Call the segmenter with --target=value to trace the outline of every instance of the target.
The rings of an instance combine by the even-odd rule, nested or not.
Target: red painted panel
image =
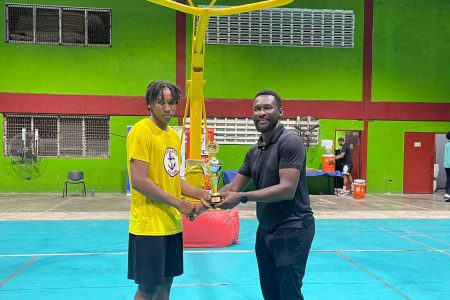
[[[435,133],[405,133],[404,146],[404,169],[403,192],[406,193],[433,193],[433,170],[435,147]]]
[[[30,94],[8,93],[0,93],[0,112],[9,113],[46,114],[75,114],[98,115],[147,115],[148,111],[145,103],[144,96],[140,97],[126,96],[106,96],[84,95],[68,95],[46,94]]]
[[[351,174],[353,179],[362,179],[361,174],[361,148],[362,148],[361,141],[361,132],[359,131],[352,131],[350,132],[346,132],[345,137],[345,141],[350,144],[352,157],[352,162],[353,166]]]
[[[373,33],[373,13],[374,5],[373,0],[364,0],[364,32],[363,55],[363,88],[362,86],[363,96],[362,94],[363,101],[371,101],[372,95],[372,55]]]
[[[450,121],[450,103],[413,103],[391,102],[374,102],[299,100],[287,100],[282,102],[284,107],[284,118],[294,118],[298,116],[311,116],[317,119],[385,120],[395,120]],[[9,113],[54,114],[128,115],[148,115],[143,96],[115,96],[93,95],[66,95],[44,94],[6,93],[0,93],[0,112]],[[205,100],[206,109],[208,117],[252,117],[252,99],[232,99],[210,98]],[[176,116],[183,116],[185,103],[183,98],[177,110]]]

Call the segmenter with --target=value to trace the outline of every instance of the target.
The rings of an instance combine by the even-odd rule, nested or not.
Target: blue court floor
[[[316,235],[308,263],[303,290],[306,299],[450,299],[450,219],[317,219]],[[127,220],[57,220],[51,221],[0,221],[0,300],[19,299],[132,299],[136,288],[135,283],[126,279],[127,261]],[[253,219],[242,219],[239,244],[225,248],[185,249],[185,274],[176,278],[172,290],[171,299],[208,300],[261,299],[255,255],[253,249],[257,221]]]

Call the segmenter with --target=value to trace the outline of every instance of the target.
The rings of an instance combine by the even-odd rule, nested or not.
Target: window
[[[206,44],[237,45],[266,45],[300,47],[329,47],[350,48],[354,47],[354,12],[350,10],[331,10],[284,8],[273,8],[226,16],[214,16],[209,19],[208,29],[206,35]]]
[[[20,145],[20,140],[23,140],[26,135],[38,140],[39,150],[39,155],[47,157],[99,158],[109,158],[109,147],[110,143],[109,138],[109,117],[101,116],[65,116],[43,115],[20,115],[6,114],[4,117],[4,150],[5,156],[10,157],[14,153],[14,149],[11,149],[11,145]],[[15,142],[19,139],[19,143]]]
[[[214,139],[220,144],[254,144],[258,139],[261,134],[257,131],[251,118],[208,118],[207,121],[208,128],[214,128]],[[319,138],[319,121],[309,117],[298,117],[295,119],[280,119],[285,128],[299,135],[307,146],[317,145]],[[186,118],[186,127],[190,128],[190,118]]]
[[[6,30],[6,42],[12,43],[53,44],[64,45],[105,46],[111,46],[111,9],[84,8],[13,4],[5,4]]]

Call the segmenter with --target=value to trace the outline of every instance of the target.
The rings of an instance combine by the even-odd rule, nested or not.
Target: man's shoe
[[[450,202],[450,194],[446,194],[445,193],[444,198],[446,202]]]

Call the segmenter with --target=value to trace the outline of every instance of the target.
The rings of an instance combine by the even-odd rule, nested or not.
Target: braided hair
[[[152,103],[153,103],[161,96],[164,89],[169,89],[172,95],[174,101],[178,104],[180,97],[181,92],[178,86],[175,85],[166,81],[158,80],[150,83],[147,88],[145,97],[146,105],[148,106]]]

